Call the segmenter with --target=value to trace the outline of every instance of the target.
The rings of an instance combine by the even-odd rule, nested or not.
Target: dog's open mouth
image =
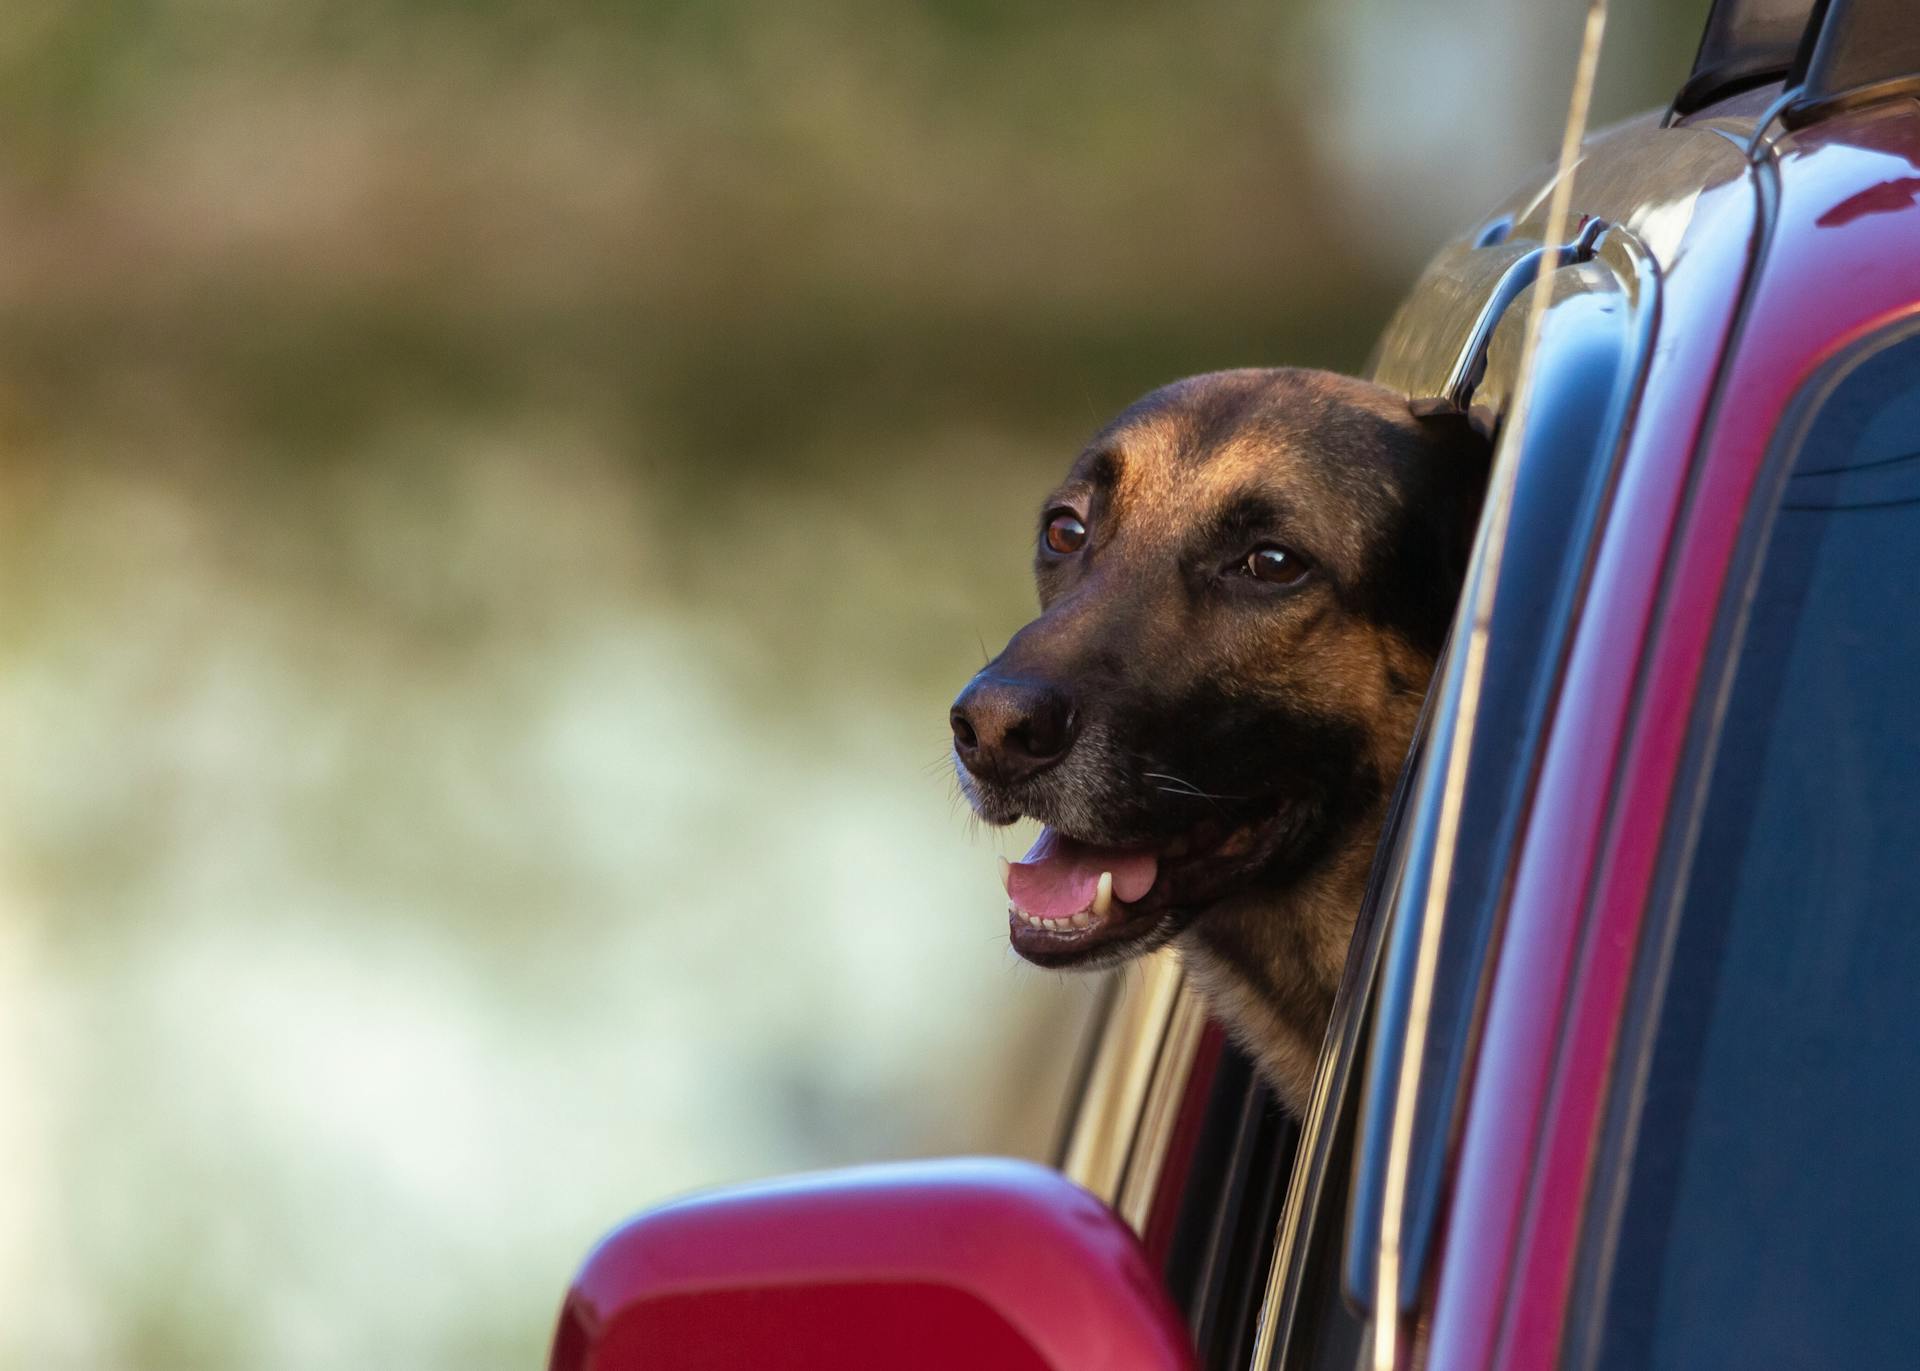
[[[1004,864],[1003,876],[1009,903],[1009,936],[1015,952],[1042,966],[1059,967],[1090,960],[1103,953],[1114,953],[1158,934],[1164,940],[1193,883],[1210,858],[1238,855],[1251,845],[1252,831],[1212,822],[1164,843],[1106,847],[1072,837],[1047,826],[1022,860]]]

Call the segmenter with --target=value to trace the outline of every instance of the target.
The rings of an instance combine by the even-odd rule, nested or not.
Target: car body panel
[[[1668,305],[1691,316],[1662,322],[1686,345],[1660,357],[1649,381],[1615,514],[1603,546],[1539,797],[1515,887],[1514,910],[1496,974],[1487,1037],[1472,1095],[1434,1319],[1431,1367],[1542,1367],[1556,1359],[1595,1134],[1648,890],[1668,828],[1668,806],[1728,562],[1746,514],[1746,495],[1780,418],[1800,384],[1840,347],[1915,307],[1920,293],[1920,210],[1848,211],[1913,169],[1920,152],[1920,105],[1908,100],[1806,129],[1761,168],[1751,193],[1766,197],[1770,231],[1703,445],[1695,443],[1721,361],[1701,331],[1738,299],[1743,231],[1738,220],[1721,226],[1718,249],[1685,253],[1683,268],[1670,273]]]
[[[1909,178],[1920,162],[1920,102],[1902,101],[1825,121],[1790,140],[1777,160],[1779,208],[1699,466],[1647,660],[1642,706],[1624,765],[1611,850],[1596,891],[1593,927],[1573,990],[1556,1107],[1542,1141],[1541,1192],[1561,1202],[1542,1204],[1525,1252],[1526,1280],[1517,1293],[1513,1340],[1506,1366],[1544,1365],[1557,1350],[1565,1288],[1581,1217],[1584,1184],[1652,876],[1670,829],[1667,800],[1693,720],[1692,702],[1720,608],[1725,575],[1746,521],[1752,484],[1784,418],[1805,382],[1854,341],[1920,309],[1920,209],[1849,213],[1880,187]]]

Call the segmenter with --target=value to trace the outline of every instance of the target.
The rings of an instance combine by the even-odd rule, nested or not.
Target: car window
[[[1731,676],[1717,737],[1701,755],[1705,798],[1674,921],[1652,920],[1640,985],[1657,1011],[1643,1077],[1624,1071],[1618,1110],[1639,1106],[1628,1178],[1608,1258],[1602,1322],[1591,1333],[1598,1368],[1893,1367],[1915,1363],[1909,1312],[1920,1220],[1920,1021],[1911,1002],[1920,977],[1920,336],[1888,341],[1815,383],[1757,503],[1748,567],[1728,592],[1723,641]]]

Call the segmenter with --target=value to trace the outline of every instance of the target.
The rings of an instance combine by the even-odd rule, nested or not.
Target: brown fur
[[[1161,879],[1117,932],[1082,950],[1070,938],[1014,937],[1023,954],[1046,965],[1102,965],[1174,941],[1199,989],[1291,1105],[1303,1103],[1393,781],[1404,758],[1457,590],[1485,471],[1485,448],[1463,428],[1415,420],[1400,398],[1376,386],[1319,371],[1216,372],[1155,391],[1098,434],[1045,504],[1036,567],[1042,610],[970,684],[955,707],[963,790],[991,823],[1030,815],[1090,844],[1162,847],[1190,832],[1227,831],[1200,856],[1163,858]],[[992,751],[1003,731],[1047,708],[1067,731],[1059,756]],[[1279,587],[1241,573],[1249,548],[1280,545],[1307,575]],[[1071,557],[1047,551],[1045,519],[1062,509],[1085,521],[1087,544]]]

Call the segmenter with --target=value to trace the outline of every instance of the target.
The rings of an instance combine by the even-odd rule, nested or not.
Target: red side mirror
[[[592,1253],[567,1294],[550,1362],[551,1371],[738,1371],[742,1368],[953,1371],[1191,1371],[1193,1360],[1186,1329],[1134,1235],[1102,1203],[1050,1169],[1005,1159],[908,1163],[821,1174],[707,1194],[664,1206],[627,1222]]]

